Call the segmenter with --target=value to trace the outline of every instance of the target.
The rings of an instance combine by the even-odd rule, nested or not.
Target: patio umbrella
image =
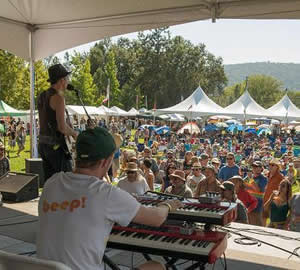
[[[238,131],[242,131],[243,130],[243,126],[242,125],[234,124],[232,125],[230,125],[227,129],[227,131],[232,132],[236,129]]]
[[[245,132],[249,133],[256,134],[256,129],[254,128],[248,128],[244,130],[246,131]]]
[[[217,127],[222,128],[227,128],[228,126],[229,125],[224,122],[219,122],[215,124]]]
[[[264,132],[265,135],[270,134],[268,135],[272,134],[272,131],[268,128],[264,128],[260,129],[257,133],[258,136],[262,135]]]
[[[236,124],[240,124],[240,122],[238,120],[234,119],[229,119],[231,120],[226,120],[225,123],[229,124],[227,125]]]
[[[265,129],[269,128],[269,125],[265,124],[262,124],[258,126],[257,129]]]

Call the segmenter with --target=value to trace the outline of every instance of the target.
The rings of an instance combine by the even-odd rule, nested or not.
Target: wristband
[[[169,212],[172,210],[172,206],[168,203],[164,202],[159,205],[164,205],[168,207],[169,209],[168,213]]]

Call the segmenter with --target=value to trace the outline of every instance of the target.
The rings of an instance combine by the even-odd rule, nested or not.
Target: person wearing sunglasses
[[[233,153],[232,152],[228,152],[230,153],[227,153],[226,160],[227,161],[226,165],[221,168],[219,173],[219,177],[218,177],[221,182],[225,181],[236,175],[240,175],[240,168],[235,163],[235,157]]]
[[[176,165],[173,163],[169,163],[166,168],[166,172],[164,177],[162,178],[163,182],[162,180],[161,192],[165,192],[165,191],[171,184],[170,175],[173,174],[173,173],[176,169]]]
[[[197,198],[201,195],[206,193],[207,192],[216,192],[220,193],[222,191],[220,187],[221,187],[221,185],[220,181],[217,180],[216,175],[215,167],[211,165],[209,165],[204,168],[204,174],[205,178],[201,180],[198,184],[196,189],[194,193],[194,197]]]
[[[180,170],[175,170],[173,174],[170,175],[171,185],[165,191],[166,194],[170,194],[184,197],[185,198],[189,198],[193,197],[193,194],[191,190],[186,184],[185,174],[184,171]]]
[[[120,180],[117,185],[121,189],[126,191],[131,194],[140,195],[144,194],[146,192],[150,189],[145,179],[138,171],[137,163],[133,162],[129,162],[126,169],[126,176],[120,179]]]
[[[7,173],[9,170],[10,172],[10,163],[8,158],[6,157],[5,152],[5,147],[3,143],[1,141],[0,143],[0,177]]]
[[[189,175],[187,178],[187,184],[193,192],[193,194],[196,190],[197,186],[201,180],[202,180],[206,177],[202,174],[202,168],[200,163],[198,162],[194,163],[193,162],[192,171],[192,175]]]

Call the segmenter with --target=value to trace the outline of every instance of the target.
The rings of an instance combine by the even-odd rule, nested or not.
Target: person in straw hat
[[[97,127],[82,132],[78,137],[76,144],[76,167],[74,172],[61,172],[54,175],[46,182],[39,203],[39,226],[37,240],[37,257],[39,258],[61,262],[74,270],[85,269],[104,269],[103,257],[107,242],[114,223],[118,223],[122,226],[128,226],[130,222],[158,227],[166,220],[169,212],[183,206],[179,200],[168,200],[163,202],[156,207],[144,207],[132,196],[128,193],[103,181],[103,177],[111,166],[116,145],[112,136],[106,129]],[[158,262],[151,261],[137,267],[141,270],[162,270],[166,268]],[[127,172],[136,172],[136,164],[129,164]]]
[[[278,159],[274,159],[270,161],[269,166],[268,182],[266,186],[264,195],[263,200],[263,206],[270,198],[270,197],[273,193],[273,191],[278,190],[280,182],[284,179],[284,176],[280,173],[282,166],[279,160]],[[269,212],[265,211],[263,213],[263,226],[266,226],[266,221],[269,216]]]
[[[237,196],[238,199],[243,202],[243,203],[247,209],[248,215],[256,208],[258,203],[256,198],[247,191],[243,178],[240,176],[234,176],[230,178],[229,181],[233,182],[235,186],[235,192]]]
[[[187,178],[187,184],[194,193],[196,189],[199,182],[205,178],[205,177],[201,172],[201,164],[198,162],[194,163],[193,162],[192,171],[192,175],[189,175]]]
[[[144,177],[138,173],[138,169],[137,164],[136,162],[129,162],[127,165],[126,172],[126,176],[120,179],[120,180],[117,185],[117,186],[123,190],[127,191],[128,193],[138,195],[142,195],[150,189]]]
[[[193,195],[192,191],[186,184],[185,174],[184,171],[180,170],[175,170],[173,174],[170,175],[171,186],[168,187],[165,191],[165,193],[174,195],[181,196],[186,198],[190,198],[194,196]]]

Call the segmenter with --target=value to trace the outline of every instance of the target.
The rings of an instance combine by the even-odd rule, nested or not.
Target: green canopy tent
[[[8,105],[3,101],[1,99],[0,104],[0,117],[5,116],[13,116],[11,117],[18,116],[23,116],[28,114],[28,113],[24,111],[20,111]]]

